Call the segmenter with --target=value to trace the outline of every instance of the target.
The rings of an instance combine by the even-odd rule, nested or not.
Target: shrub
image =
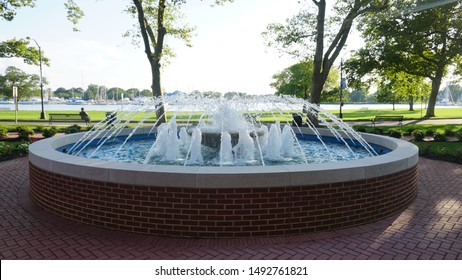
[[[441,148],[437,150],[437,156],[439,157],[443,157],[443,158],[448,156],[449,152],[448,154],[448,149],[445,147],[441,147]]]
[[[436,133],[434,136],[434,141],[439,142],[443,142],[447,141],[447,137],[443,134],[439,133]]]
[[[23,126],[18,126],[16,129],[19,135],[19,139],[24,140],[28,140],[30,136],[34,135],[34,131],[31,128]]]
[[[0,156],[3,156],[11,154],[12,150],[12,145],[9,144],[5,142],[0,142]]]
[[[365,134],[366,130],[366,127],[362,125],[356,125],[358,126],[353,126],[353,129],[358,132],[364,132]]]
[[[55,127],[48,127],[50,128],[46,128],[42,131],[42,135],[46,138],[49,138],[54,136],[59,130]]]
[[[394,129],[391,129],[388,131],[388,135],[391,137],[400,139],[401,137],[402,139],[402,132]]]
[[[385,133],[384,132],[383,129],[379,127],[375,127],[372,132],[372,133],[381,135]]]
[[[34,130],[34,131],[38,132],[42,132],[46,129],[44,125],[37,125]]]
[[[27,155],[29,150],[29,143],[27,142],[14,143],[12,142],[0,142],[0,160],[10,159],[19,156],[23,155]]]
[[[456,132],[455,132],[450,129],[445,129],[444,134],[445,136],[450,137],[455,136],[456,134]]]
[[[406,129],[406,133],[409,135],[413,135],[412,134],[415,130],[415,128],[413,127],[408,128]]]
[[[29,151],[29,143],[25,142],[24,142],[17,144],[13,149],[13,153],[17,155],[27,155]]]
[[[69,134],[76,133],[80,132],[81,128],[79,125],[75,124],[74,125],[67,127],[64,132],[66,133],[64,134]]]
[[[424,137],[425,137],[424,133],[420,130],[414,130],[412,134],[412,135],[414,139],[414,141],[423,141]]]
[[[455,134],[459,141],[462,141],[462,129],[461,129],[457,131],[456,132]]]
[[[425,136],[431,136],[429,137],[434,136],[435,132],[431,129],[429,129],[425,131]]]
[[[7,137],[8,131],[9,130],[5,127],[0,126],[0,138],[3,138]]]

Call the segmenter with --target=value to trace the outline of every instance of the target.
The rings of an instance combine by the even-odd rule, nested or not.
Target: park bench
[[[76,122],[78,121],[82,122],[86,122],[85,121],[79,114],[49,114],[49,124],[52,125],[53,123],[53,121],[59,121],[70,122],[72,121]]]
[[[404,118],[404,116],[393,115],[391,116],[375,116],[374,119],[371,120],[371,125],[375,126],[376,124],[380,122],[391,121],[398,121],[398,126],[402,125],[402,122]]]

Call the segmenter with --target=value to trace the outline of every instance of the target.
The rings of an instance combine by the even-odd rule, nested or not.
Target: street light
[[[41,100],[41,110],[40,119],[45,119],[44,106],[44,102],[43,87],[42,68],[42,59],[41,48],[40,46],[35,39],[28,37],[25,39],[32,40],[36,43],[36,44],[39,50],[39,54],[40,70],[40,82]]]
[[[340,103],[339,114],[339,118],[342,119],[343,117],[342,109],[343,105],[343,89],[347,88],[346,87],[346,80],[343,76],[343,57],[341,58],[340,69]]]

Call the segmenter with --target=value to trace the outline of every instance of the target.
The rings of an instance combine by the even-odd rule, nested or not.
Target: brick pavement
[[[28,193],[28,158],[21,158],[0,163],[0,259],[196,259],[336,259],[453,259],[462,260],[462,165],[421,158],[419,162],[419,187],[418,196],[411,206],[398,215],[368,225],[335,231],[275,238],[231,239],[212,240],[208,239],[180,239],[150,236],[113,231],[69,221],[46,212],[37,206],[30,199]]]

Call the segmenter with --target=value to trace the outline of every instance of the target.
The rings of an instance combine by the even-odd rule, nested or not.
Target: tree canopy
[[[11,39],[6,41],[0,42],[0,58],[22,58],[26,64],[39,65],[40,61],[40,53],[38,49],[34,47],[29,46],[31,40],[23,39]],[[42,63],[49,66],[49,59],[43,56],[43,50],[42,52]]]
[[[270,85],[276,89],[276,95],[291,95],[308,100],[309,89],[311,84],[311,78],[313,67],[313,60],[306,60],[295,64],[273,75],[273,81]],[[322,96],[322,101],[327,102],[337,99],[334,95],[338,96],[339,86],[339,70],[335,70],[330,72],[329,76],[325,84]]]
[[[306,2],[311,2],[316,7],[301,9],[299,13],[292,18],[287,20],[285,24],[268,24],[267,31],[262,34],[266,38],[268,45],[277,47],[282,51],[303,59],[309,58],[313,60],[313,68],[311,76],[310,97],[310,102],[319,104],[321,100],[321,93],[328,78],[329,72],[345,44],[354,22],[357,18],[370,13],[374,13],[382,10],[388,7],[389,0],[337,0],[333,8],[335,12],[333,17],[327,17],[327,4],[326,0],[312,0]]]
[[[8,98],[12,98],[12,87],[15,86],[18,88],[18,99],[22,99],[31,97],[39,95],[40,89],[40,77],[35,74],[28,74],[20,69],[13,66],[9,66],[6,70],[4,75],[0,75],[0,94]],[[48,82],[44,78],[43,83],[45,84]]]
[[[447,74],[449,65],[461,65],[462,41],[462,2],[457,1],[399,0],[387,11],[364,19],[362,32],[366,42],[365,48],[359,50],[352,60],[347,63],[350,73],[350,78],[358,80],[370,74],[384,75],[384,73],[397,73],[404,72],[410,75],[426,78],[432,80],[431,92],[428,102],[426,117],[435,117],[434,109],[437,97],[442,80]]]

